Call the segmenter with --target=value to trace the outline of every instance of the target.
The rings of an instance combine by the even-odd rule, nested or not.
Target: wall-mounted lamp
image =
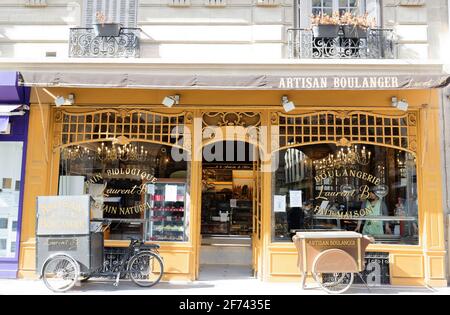
[[[392,106],[398,109],[403,111],[407,111],[409,106],[409,105],[405,99],[400,100],[399,101],[397,97],[392,97]]]
[[[291,101],[289,101],[288,96],[282,96],[282,100],[281,100],[283,108],[284,108],[285,112],[289,112],[295,109],[296,108],[294,103]]]
[[[176,94],[177,95],[168,96],[163,99],[162,104],[165,106],[170,108],[171,107],[176,104],[178,105],[180,102],[180,95]]]
[[[68,94],[67,98],[66,98],[62,96],[56,96],[49,91],[45,88],[43,90],[51,97],[54,99],[54,104],[55,102],[56,107],[67,106],[69,106],[74,105],[75,101],[75,94],[72,93]]]

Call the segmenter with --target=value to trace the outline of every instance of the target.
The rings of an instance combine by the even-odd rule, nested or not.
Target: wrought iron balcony
[[[120,31],[119,36],[110,36],[106,37],[96,36],[93,28],[70,28],[69,53],[69,57],[76,58],[138,58],[140,53],[140,28],[121,28]]]
[[[391,59],[395,58],[395,35],[393,30],[387,29],[369,29],[364,37],[354,38],[349,38],[345,37],[343,32],[339,32],[338,37],[315,37],[313,31],[309,29],[288,29],[288,40],[289,58],[314,59]]]

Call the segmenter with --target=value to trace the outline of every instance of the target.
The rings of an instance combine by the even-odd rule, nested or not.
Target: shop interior
[[[94,142],[64,148],[61,153],[60,167],[59,190],[59,195],[91,195],[93,202],[93,217],[97,219],[107,219],[111,224],[105,232],[105,240],[127,240],[131,237],[151,241],[188,241],[187,215],[189,208],[186,204],[186,200],[188,193],[188,164],[185,159],[180,161],[174,161],[171,152],[171,147],[154,143],[136,142],[117,143],[111,142]]]
[[[202,240],[201,265],[238,265],[251,267],[252,257],[251,239],[253,227],[253,197],[255,193],[253,163],[253,146],[248,143],[226,141],[217,142],[205,147],[203,151],[202,176],[201,231]]]

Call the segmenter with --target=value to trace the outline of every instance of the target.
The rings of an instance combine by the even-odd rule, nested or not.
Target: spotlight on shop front
[[[168,96],[163,99],[162,104],[165,106],[170,108],[171,107],[176,104],[179,104],[180,100],[180,95],[177,94],[177,95]]]
[[[399,101],[397,97],[392,97],[392,106],[398,109],[403,111],[407,111],[409,106],[409,105],[405,99],[400,100]]]
[[[282,105],[285,111],[285,112],[289,112],[295,109],[295,105],[291,100],[290,102],[287,96],[282,96]]]
[[[74,105],[75,101],[75,94],[72,93],[68,94],[67,98],[66,98],[62,96],[56,96],[46,89],[44,88],[43,90],[54,99],[54,104],[55,102],[56,107],[67,106],[69,106]]]

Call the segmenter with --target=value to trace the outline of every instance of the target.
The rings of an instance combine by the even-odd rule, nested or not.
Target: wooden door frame
[[[194,264],[195,276],[195,280],[199,279],[200,267],[201,235],[201,220],[202,198],[202,173],[203,167],[202,162],[203,150],[207,145],[223,141],[242,142],[250,144],[261,151],[259,139],[255,141],[244,137],[228,138],[226,132],[221,133],[226,137],[220,137],[203,141],[203,132],[202,128],[194,128],[193,136],[192,173],[193,182],[195,186],[193,200],[196,204],[195,208],[196,210],[193,221],[195,226],[192,230],[193,236]],[[257,271],[257,278],[262,280],[263,267],[263,255],[264,251],[263,244],[264,244],[263,240],[265,236],[263,219],[264,215],[264,198],[261,199],[261,207],[261,238],[259,241],[259,252],[258,263],[259,267]],[[201,110],[195,112],[195,118],[201,118],[204,113],[208,113],[208,111],[199,111]],[[263,117],[266,115],[265,111],[253,111]],[[261,179],[264,183],[264,173],[261,171]],[[235,113],[235,110],[229,110],[224,113]],[[253,255],[253,240],[252,243],[252,263],[254,258]],[[196,140],[198,136],[202,140]],[[261,189],[261,196],[263,196],[263,192]],[[236,137],[236,132],[232,134]],[[264,162],[260,161],[261,165]],[[262,190],[263,185],[261,185]],[[254,193],[256,193],[256,188]]]

